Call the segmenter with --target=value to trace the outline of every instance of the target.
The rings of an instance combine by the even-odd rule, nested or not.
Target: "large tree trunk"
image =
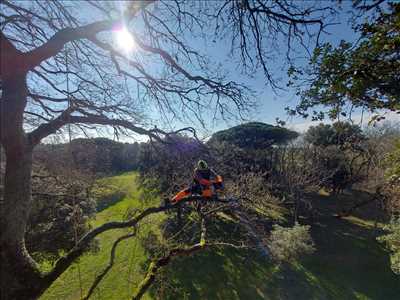
[[[35,299],[35,291],[39,288],[40,275],[35,263],[26,250],[25,245],[24,237],[31,204],[30,190],[32,155],[31,151],[22,148],[15,153],[10,153],[6,151],[6,168],[5,179],[4,198],[1,209],[0,223],[1,229],[0,247],[1,263],[1,299]]]
[[[9,78],[2,78],[1,118],[1,141],[5,150],[6,164],[3,199],[0,209],[0,229],[1,287],[1,299],[36,299],[37,294],[36,290],[40,289],[39,285],[41,276],[35,263],[26,250],[24,238],[31,205],[31,179],[32,157],[32,145],[28,140],[23,129],[23,112],[26,105],[27,90],[26,85],[26,76],[20,74]]]

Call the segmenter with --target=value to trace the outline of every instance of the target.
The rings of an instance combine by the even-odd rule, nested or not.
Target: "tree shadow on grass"
[[[390,269],[388,255],[376,240],[377,231],[346,220],[339,220],[331,216],[332,210],[328,210],[329,214],[322,214],[318,222],[312,226],[312,234],[317,247],[317,252],[313,255],[306,258],[296,265],[278,267],[267,260],[254,251],[247,250],[223,249],[216,251],[208,250],[197,254],[193,256],[176,259],[167,267],[165,276],[172,287],[162,299],[286,299],[306,300],[311,299],[364,299],[391,300],[399,299],[400,291],[400,277],[393,274]],[[156,299],[155,288],[149,292]]]
[[[317,280],[319,284],[326,292],[328,299],[383,299],[381,300],[399,299],[400,291],[400,277],[392,273],[390,269],[390,264],[388,255],[382,247],[376,240],[377,232],[373,230],[354,224],[345,220],[338,220],[331,217],[322,223],[326,226],[314,226],[312,233],[318,248],[317,252],[311,257],[306,258],[303,262],[302,266],[305,272],[310,272]]]
[[[199,254],[194,257],[176,260],[169,268],[167,277],[173,288],[165,299],[252,299],[256,300],[267,299],[329,299],[324,294],[324,286],[307,270],[302,267],[277,266],[252,251],[227,250],[223,252],[215,252],[209,251]],[[153,292],[153,297],[156,298]]]
[[[317,247],[317,253],[303,260],[302,269],[307,274],[312,274],[318,284],[325,292],[327,299],[375,299],[384,300],[399,299],[400,291],[400,276],[397,276],[391,271],[389,257],[382,245],[377,242],[376,237],[382,233],[380,229],[370,225],[374,223],[377,218],[381,218],[380,213],[372,203],[356,212],[350,219],[339,219],[332,216],[333,212],[338,211],[344,206],[350,206],[361,199],[367,197],[359,192],[354,192],[347,195],[336,197],[318,197],[315,204],[321,213],[318,223],[312,225],[312,235]]]

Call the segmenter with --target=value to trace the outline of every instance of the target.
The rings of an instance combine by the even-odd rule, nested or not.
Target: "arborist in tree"
[[[204,160],[199,160],[193,174],[193,182],[191,186],[179,192],[172,198],[171,203],[175,204],[183,199],[188,196],[194,194],[200,195],[206,199],[210,198],[214,195],[216,190],[223,190],[223,182],[222,177],[216,174],[216,172],[209,168],[207,164]]]

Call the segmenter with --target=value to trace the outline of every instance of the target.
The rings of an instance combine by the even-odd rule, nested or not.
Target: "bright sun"
[[[119,29],[121,30],[116,31],[116,40],[120,48],[127,52],[132,51],[135,47],[135,42],[132,36],[126,28]]]

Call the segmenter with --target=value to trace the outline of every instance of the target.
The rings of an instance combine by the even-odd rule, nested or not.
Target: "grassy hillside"
[[[303,262],[293,267],[276,267],[253,252],[233,250],[227,250],[223,252],[201,252],[194,256],[177,259],[164,270],[163,277],[168,279],[162,289],[158,289],[158,295],[163,299],[318,299],[380,299],[384,300],[397,299],[400,294],[400,279],[390,272],[388,257],[375,239],[376,233],[373,223],[362,215],[352,216],[344,220],[335,219],[330,215],[337,199],[322,196],[315,200],[320,206],[319,215],[313,227],[312,233],[317,245],[318,250],[316,254],[303,260]],[[146,259],[143,248],[137,240],[132,239],[122,243],[117,252],[117,260],[113,268],[94,294],[93,299],[129,299],[136,285],[143,277]],[[112,184],[116,190],[123,190],[125,195],[122,200],[99,212],[93,224],[94,226],[110,220],[121,220],[129,209],[139,208],[158,203],[157,198],[153,202],[143,201],[141,193],[134,184],[135,173],[127,174],[106,179],[103,184]],[[99,237],[100,251],[96,254],[88,254],[81,258],[79,264],[83,292],[87,289],[95,274],[104,268],[108,261],[109,250],[113,241],[119,236],[123,234],[123,230],[105,233]],[[78,266],[74,265],[61,277],[41,299],[80,299],[80,290]],[[151,230],[157,233],[156,225],[163,216],[158,214],[141,227],[139,235],[144,237]],[[144,299],[157,299],[154,288],[146,295]],[[349,196],[338,200],[343,201],[350,201]]]

